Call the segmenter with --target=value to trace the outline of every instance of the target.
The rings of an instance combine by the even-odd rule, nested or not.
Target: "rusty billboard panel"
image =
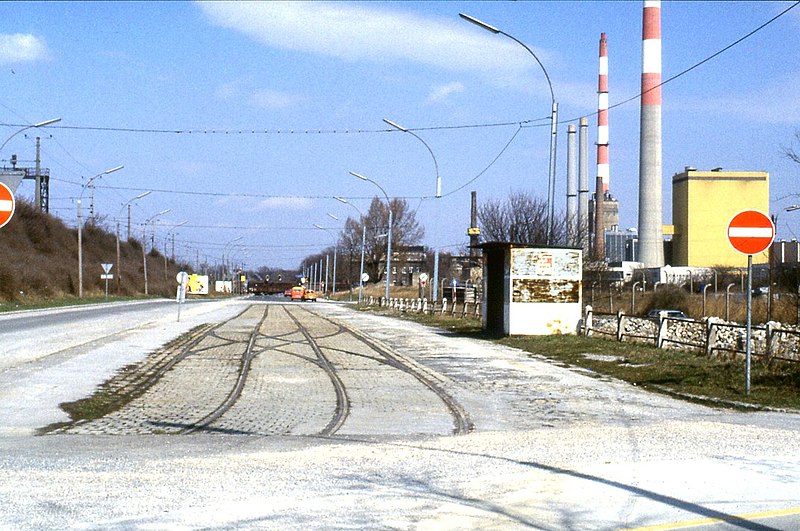
[[[567,280],[514,278],[512,288],[512,302],[517,303],[580,303],[580,289],[581,285],[580,281]]]
[[[512,248],[511,253],[511,277],[554,278],[581,280],[581,254],[579,250],[564,249],[517,248]]]

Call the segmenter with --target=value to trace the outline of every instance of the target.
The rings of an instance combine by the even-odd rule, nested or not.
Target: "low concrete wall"
[[[593,312],[591,306],[587,306],[584,315],[582,331],[585,335],[602,335],[613,337],[619,341],[637,341],[649,343],[660,348],[675,348],[699,351],[707,355],[724,357],[733,355],[744,354],[746,349],[746,326],[738,323],[727,322],[717,317],[709,317],[699,320],[664,317],[655,320],[648,318],[625,315],[623,311],[616,314],[600,314]],[[800,361],[800,327],[771,322],[765,325],[751,326],[751,354],[762,358],[796,362]]]

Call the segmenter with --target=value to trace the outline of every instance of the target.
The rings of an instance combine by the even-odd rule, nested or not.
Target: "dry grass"
[[[642,293],[638,291],[635,297],[635,310],[631,312],[631,294],[629,290],[614,292],[610,298],[608,291],[601,292],[597,290],[593,302],[589,291],[584,291],[584,302],[591,305],[598,313],[615,313],[620,310],[629,315],[643,315],[651,308],[656,307],[682,310],[689,316],[696,319],[708,316],[726,317],[726,295],[724,291],[715,294],[711,289],[706,295],[705,314],[703,310],[703,294],[685,294],[685,302],[668,307],[654,302],[653,292]],[[798,324],[797,297],[793,294],[781,294],[772,299],[771,320],[789,324]],[[730,320],[744,323],[746,319],[746,296],[740,291],[731,291],[728,308]],[[768,297],[763,295],[752,297],[752,317],[754,323],[765,323],[768,319]]]
[[[28,202],[20,200],[17,204],[15,215],[9,223],[0,230],[0,302],[11,303],[18,305],[40,304],[44,301],[71,298],[78,296],[78,260],[77,229],[67,227],[61,220],[41,212]],[[116,266],[116,235],[91,221],[83,226],[83,264],[84,298],[102,297],[105,292],[105,281],[100,279],[102,272],[101,263],[113,263],[114,280],[109,283],[109,294],[131,296],[142,294],[144,289],[144,270],[141,243],[135,240],[120,242],[120,265]],[[186,266],[167,260],[166,267],[163,255],[152,251],[147,258],[149,295],[175,296],[175,274]]]

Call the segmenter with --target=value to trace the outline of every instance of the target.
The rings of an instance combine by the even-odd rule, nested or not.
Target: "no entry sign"
[[[775,230],[772,220],[762,212],[754,210],[745,210],[735,215],[728,224],[727,234],[729,242],[738,251],[747,255],[759,254],[767,250],[774,240]]]
[[[0,181],[0,227],[5,226],[13,216],[15,208],[15,201],[14,196],[9,187]]]

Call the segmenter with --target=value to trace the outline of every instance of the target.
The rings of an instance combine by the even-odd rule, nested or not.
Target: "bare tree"
[[[800,154],[793,147],[789,146],[782,147],[785,156],[794,162],[800,164]],[[800,130],[795,133],[795,138],[796,142],[800,143]]]
[[[385,271],[388,228],[388,211],[386,203],[378,198],[374,197],[366,214],[360,219],[348,218],[339,236],[338,247],[341,258],[343,278],[349,279],[351,283],[357,282],[357,276],[360,264],[362,229],[366,224],[365,268],[370,277],[376,281],[383,277]],[[389,201],[393,219],[392,236],[393,249],[418,244],[424,235],[424,230],[416,219],[415,212],[411,210],[406,199],[394,198]]]
[[[532,196],[524,192],[513,192],[504,200],[494,200],[486,203],[478,209],[478,219],[481,226],[481,231],[484,241],[502,241],[516,243],[543,244],[547,243],[547,215],[548,209],[546,201]],[[564,220],[554,222],[554,243],[563,243],[565,226]]]

